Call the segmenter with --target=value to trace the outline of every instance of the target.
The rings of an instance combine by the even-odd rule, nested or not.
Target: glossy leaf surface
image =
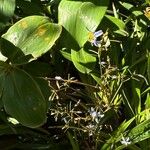
[[[98,6],[94,4],[91,2],[73,1],[62,0],[59,6],[59,22],[73,37],[78,43],[80,47],[82,47],[88,39],[88,32],[92,31],[93,32],[95,31],[105,14],[109,0],[102,1],[102,0],[98,3],[100,3]]]
[[[59,38],[61,31],[61,27],[60,25],[51,23],[49,19],[47,17],[39,16],[28,16],[30,17],[23,18],[23,19],[19,21],[10,28],[9,29],[6,34],[3,35],[3,37],[11,42],[16,46],[20,48],[24,54],[24,55],[28,55],[30,54],[35,58],[36,58],[47,52],[55,43],[55,41]]]

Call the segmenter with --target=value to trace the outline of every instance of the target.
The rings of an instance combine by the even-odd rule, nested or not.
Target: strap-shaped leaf
[[[40,16],[28,16],[30,17],[23,18],[23,19],[19,21],[10,28],[9,29],[6,34],[3,35],[3,37],[11,42],[16,46],[18,47],[23,51],[24,55],[28,55],[30,54],[35,58],[36,58],[47,52],[54,44],[55,42],[59,37],[62,29],[60,25],[51,23],[48,17]]]
[[[148,58],[147,63],[147,71],[149,83],[150,83],[150,52],[148,52],[147,57],[148,57],[147,60]]]

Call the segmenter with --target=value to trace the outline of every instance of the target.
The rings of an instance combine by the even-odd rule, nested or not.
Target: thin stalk
[[[98,57],[100,70],[100,74],[102,77],[102,71],[101,58],[101,54],[102,48],[100,46],[98,49]]]

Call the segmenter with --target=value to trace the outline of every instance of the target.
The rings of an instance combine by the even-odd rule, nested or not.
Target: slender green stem
[[[98,57],[100,70],[100,74],[102,77],[102,71],[101,58],[101,53],[102,49],[103,48],[99,47],[98,52]]]

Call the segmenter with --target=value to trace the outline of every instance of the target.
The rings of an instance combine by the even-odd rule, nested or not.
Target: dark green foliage
[[[0,149],[16,149],[67,150],[83,150],[119,150],[124,149],[141,150],[149,150],[150,134],[150,39],[150,0],[130,0],[126,1],[122,0],[39,0],[0,0],[0,106]]]

